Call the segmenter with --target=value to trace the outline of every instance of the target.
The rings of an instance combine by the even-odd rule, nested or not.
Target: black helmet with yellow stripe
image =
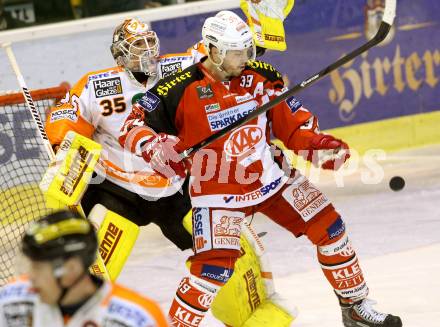
[[[48,215],[38,220],[28,229],[23,238],[22,245],[22,250],[25,256],[34,261],[51,261],[60,259],[64,260],[74,256],[80,257],[87,269],[94,261],[96,256],[97,246],[97,238],[92,224],[86,219],[77,214],[67,210],[63,210]]]

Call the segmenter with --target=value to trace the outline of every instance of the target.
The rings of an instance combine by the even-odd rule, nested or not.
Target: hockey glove
[[[338,170],[350,157],[349,148],[347,144],[341,140],[337,139],[330,135],[318,134],[312,138],[311,143],[311,151],[308,152],[307,160],[312,162],[316,166],[325,169],[334,170]]]
[[[174,148],[179,141],[177,137],[162,133],[151,136],[142,147],[142,156],[146,162],[150,164],[151,168],[160,175],[166,178],[171,178],[177,175],[183,178],[186,178],[186,169],[185,162],[180,157],[178,153]]]

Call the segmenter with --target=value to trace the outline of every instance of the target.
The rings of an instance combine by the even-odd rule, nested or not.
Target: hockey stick
[[[11,43],[6,43],[1,45],[5,50],[18,81],[20,87],[26,102],[27,107],[31,113],[34,122],[37,127],[39,134],[51,162],[55,157],[55,155],[44,128],[44,125],[42,121],[38,111],[35,106],[31,95],[27,87],[23,77],[21,73],[17,62],[11,47]]]
[[[20,70],[14,54],[11,47],[11,45],[8,41],[8,43],[0,44],[5,50],[11,65],[16,76],[20,87],[22,92],[25,99],[26,105],[30,112],[33,118],[34,122],[37,127],[40,137],[46,150],[46,152],[51,162],[55,160],[55,154],[53,150],[44,128],[44,124],[41,119],[40,115],[35,105],[31,95],[28,89],[23,76]],[[105,270],[102,274],[107,280],[109,275],[105,265],[98,250],[97,256],[97,260],[99,263],[100,270]],[[79,214],[84,217],[84,213],[80,205],[75,206],[68,206],[70,210]],[[92,267],[95,269],[94,264]]]
[[[383,41],[387,36],[395,18],[396,8],[396,0],[386,0],[385,5],[384,13],[381,24],[375,36],[370,40],[358,48],[328,66],[317,73],[306,79],[281,95],[263,105],[246,116],[240,119],[216,133],[208,137],[204,140],[183,151],[180,155],[182,159],[186,158],[193,153],[205,147],[232,131],[240,127],[253,119],[266,112],[295,94],[310,86],[336,69]]]

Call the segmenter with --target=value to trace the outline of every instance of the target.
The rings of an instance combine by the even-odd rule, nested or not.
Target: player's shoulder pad
[[[282,80],[282,76],[280,72],[270,64],[263,61],[258,60],[254,60],[247,63],[245,70],[246,69],[247,69],[255,72],[262,76],[268,80],[273,82],[275,81]]]
[[[140,295],[132,290],[121,286],[117,284],[113,284],[112,291],[108,308],[109,314],[113,317],[118,317],[130,326],[151,326],[155,323],[157,312],[160,312],[158,305],[148,298],[140,296]]]
[[[115,66],[117,67],[113,67],[96,71],[90,72],[84,75],[81,79],[72,89],[72,92],[73,90],[75,94],[81,94],[82,87],[87,89],[90,85],[92,83],[95,81],[106,79],[115,78],[119,78],[119,73],[123,72],[123,68],[119,66]]]
[[[117,76],[118,75],[122,72],[123,72],[123,68],[119,66],[118,66],[110,68],[104,69],[97,71],[90,72],[86,74],[88,82],[95,80],[102,79],[104,79]]]
[[[18,278],[5,285],[0,288],[0,302],[7,302],[10,300],[16,301],[19,300],[28,300],[37,296],[35,292],[32,290],[30,282],[28,279]]]
[[[167,54],[160,56],[159,61],[160,63],[164,63],[180,61],[184,61],[190,59],[192,59],[192,54],[188,52],[181,52],[179,53],[175,53]]]
[[[150,91],[155,94],[165,99],[170,98],[176,99],[180,99],[184,92],[187,87],[195,81],[203,79],[203,77],[196,63],[181,71],[160,79],[154,87]]]

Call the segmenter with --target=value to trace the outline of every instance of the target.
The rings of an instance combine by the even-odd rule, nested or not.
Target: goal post
[[[19,249],[19,244],[23,233],[31,221],[45,214],[50,210],[46,206],[45,201],[38,185],[49,163],[48,157],[42,141],[38,134],[30,112],[26,106],[25,100],[21,92],[0,95],[0,285],[4,285],[14,272],[14,261]],[[48,109],[65,96],[70,87],[68,83],[63,83],[59,86],[31,91],[35,106],[44,120]]]

